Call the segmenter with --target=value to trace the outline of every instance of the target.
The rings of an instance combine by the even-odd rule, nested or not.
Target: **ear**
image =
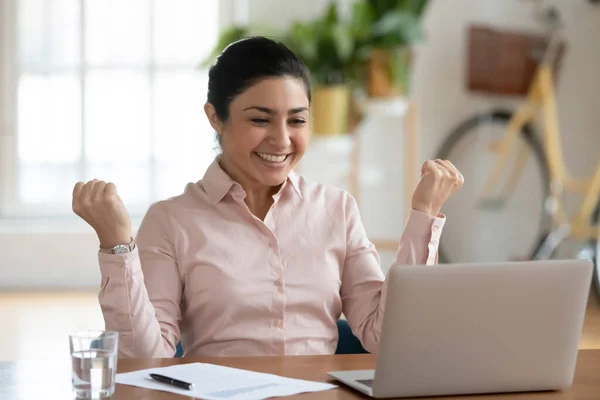
[[[211,103],[206,103],[204,106],[204,110],[207,117],[212,127],[217,133],[219,135],[221,135],[222,131],[222,123],[219,118],[214,107]]]

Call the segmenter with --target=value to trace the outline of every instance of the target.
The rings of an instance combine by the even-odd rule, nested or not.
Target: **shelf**
[[[363,104],[363,108],[368,118],[380,116],[389,117],[402,117],[407,113],[408,107],[408,102],[406,98],[402,97],[397,97],[395,98],[386,98],[380,99],[374,98],[366,99]]]
[[[350,134],[336,134],[338,135],[321,136],[315,135],[310,138],[310,141],[308,146],[310,151],[325,151],[329,154],[342,155],[346,155],[351,152],[353,144],[353,136]]]

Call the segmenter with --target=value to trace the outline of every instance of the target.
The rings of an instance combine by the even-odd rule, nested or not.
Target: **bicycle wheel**
[[[498,109],[476,116],[460,124],[448,137],[438,151],[437,158],[450,160],[461,172],[465,178],[465,183],[462,189],[452,196],[445,205],[443,211],[448,217],[439,251],[440,262],[487,262],[530,259],[547,235],[550,220],[545,210],[544,204],[549,192],[549,174],[545,153],[531,126],[527,124],[523,126],[515,148],[528,150],[528,156],[517,179],[513,180],[515,189],[504,191],[504,195],[483,201],[481,193],[491,171],[499,141],[504,135],[512,115],[510,111]],[[511,155],[506,166],[516,165],[517,158]],[[508,180],[501,179],[499,189]],[[511,168],[507,169],[505,176],[510,176]]]

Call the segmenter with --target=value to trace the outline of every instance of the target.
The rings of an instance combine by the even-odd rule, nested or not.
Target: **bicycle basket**
[[[537,67],[547,43],[547,37],[524,32],[502,30],[483,25],[470,25],[468,35],[468,89],[472,91],[500,95],[513,95],[522,96],[526,94],[532,81]],[[553,68],[555,83],[559,74],[560,66],[566,47],[565,42],[560,42],[557,56]]]

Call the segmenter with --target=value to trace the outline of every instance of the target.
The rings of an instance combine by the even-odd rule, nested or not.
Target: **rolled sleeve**
[[[443,228],[446,221],[446,216],[442,214],[436,216],[432,216],[415,210],[411,210],[405,226],[403,234],[401,238],[396,256],[396,264],[423,264],[432,265],[437,263],[439,243]]]
[[[107,254],[101,251],[98,254],[102,280],[99,300],[105,321],[106,329],[118,331],[120,335],[119,344],[119,354],[123,357],[172,357],[180,337],[179,323],[181,319],[180,307],[182,292],[182,284],[174,254],[174,250],[171,241],[172,236],[167,221],[166,211],[153,204],[142,222],[136,239],[137,245],[131,252],[117,255]]]
[[[98,254],[101,275],[103,278],[122,277],[128,273],[133,274],[142,272],[140,263],[138,262],[139,258],[139,254],[137,246],[131,251],[124,254],[108,254],[100,251]]]

